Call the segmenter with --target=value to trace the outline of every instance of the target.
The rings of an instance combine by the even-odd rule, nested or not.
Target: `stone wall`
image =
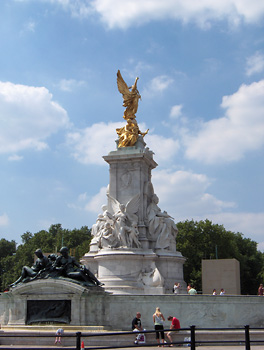
[[[26,324],[27,300],[70,300],[72,306],[71,325],[103,326],[110,330],[131,330],[131,321],[138,310],[142,315],[142,323],[146,329],[153,329],[153,325],[152,316],[157,306],[161,308],[161,310],[166,318],[170,315],[175,316],[180,319],[182,329],[191,325],[199,327],[210,327],[215,328],[220,327],[243,327],[247,324],[253,327],[264,327],[264,298],[256,296],[239,296],[227,295],[223,296],[201,295],[132,295],[112,295],[107,293],[90,290],[72,283],[57,280],[53,281],[44,280],[44,281],[39,280],[21,286],[17,286],[13,291],[0,294],[0,323],[4,325]],[[166,320],[165,327],[169,328],[169,322]]]

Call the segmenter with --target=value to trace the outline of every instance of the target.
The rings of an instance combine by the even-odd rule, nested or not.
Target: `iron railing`
[[[244,345],[246,350],[250,350],[251,345],[264,344],[264,328],[252,328],[248,325],[244,326],[244,328],[197,328],[194,324],[188,328],[181,328],[180,330],[164,329],[164,332],[170,331],[171,332],[176,332],[181,335],[185,330],[185,335],[189,335],[184,340],[172,342],[173,345],[181,345],[190,347],[190,350],[195,350],[197,346],[206,345]],[[60,349],[75,350],[81,350],[82,340],[87,339],[87,343],[89,338],[96,337],[97,339],[105,336],[110,337],[112,336],[118,338],[119,336],[130,335],[135,335],[135,332],[125,332],[85,333],[79,332],[68,334],[64,334],[60,337],[63,339],[68,338],[75,338],[75,346],[71,347],[60,346]],[[239,330],[244,339],[226,340],[203,340],[200,332],[199,340],[195,340],[200,331],[216,332],[220,332],[231,331],[234,335]],[[85,349],[93,350],[94,349],[98,350],[103,349],[116,349],[136,347],[150,347],[157,346],[157,342],[153,343],[148,342],[144,344],[131,345],[131,339],[127,344],[118,345],[118,340],[107,346],[89,346],[85,345]],[[42,333],[34,334],[27,333],[23,334],[22,332],[18,334],[4,332],[0,334],[0,349],[3,348],[1,339],[8,337],[17,338],[38,338],[36,337],[46,338],[45,337],[54,339],[54,335]],[[250,336],[250,331],[263,331],[263,338],[259,340],[252,340]],[[56,346],[42,346],[35,347],[31,344],[30,349],[33,350],[47,350],[45,349],[54,350],[59,348]],[[4,349],[21,350],[23,347],[16,345],[4,345]],[[150,331],[140,331],[140,333],[148,334],[155,333],[155,329]],[[17,344],[17,341],[13,342]],[[171,345],[167,343],[166,345]]]

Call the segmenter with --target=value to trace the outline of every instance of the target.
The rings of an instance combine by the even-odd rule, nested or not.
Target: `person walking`
[[[165,320],[165,319],[162,313],[161,312],[159,307],[156,307],[156,310],[154,314],[153,315],[153,319],[154,325],[156,332],[156,338],[159,345],[160,343],[160,338],[159,334],[161,335],[162,345],[164,348],[164,328],[163,324]]]

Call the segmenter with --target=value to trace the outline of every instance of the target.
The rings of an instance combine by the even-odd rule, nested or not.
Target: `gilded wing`
[[[117,75],[117,84],[119,92],[124,95],[130,94],[130,91],[121,74],[120,70],[118,70]]]

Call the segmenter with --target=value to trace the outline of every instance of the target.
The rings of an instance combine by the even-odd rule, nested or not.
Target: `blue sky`
[[[101,157],[115,149],[116,128],[124,125],[122,99],[116,84],[116,73],[119,68],[128,86],[139,76],[138,88],[142,97],[137,114],[140,130],[151,129],[145,139],[147,145],[155,154],[154,158],[159,165],[152,173],[154,188],[160,200],[159,205],[178,221],[189,219],[203,220],[207,218],[233,232],[240,232],[258,243],[260,250],[264,251],[264,192],[263,187],[264,161],[264,2],[257,0],[162,0],[1,0],[0,8],[0,236],[19,243],[21,235],[27,231],[34,233],[60,222],[64,228],[79,228],[84,225],[92,226],[106,201],[106,187],[109,181],[109,166]]]

